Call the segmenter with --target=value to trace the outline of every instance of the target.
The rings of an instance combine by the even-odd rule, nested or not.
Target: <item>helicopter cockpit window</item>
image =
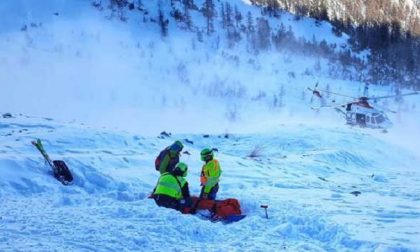
[[[378,123],[383,123],[385,120],[384,116],[380,114],[379,114],[375,117],[376,123],[380,124]]]

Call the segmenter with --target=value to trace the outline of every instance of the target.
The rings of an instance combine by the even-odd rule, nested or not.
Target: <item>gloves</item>
[[[208,195],[208,193],[203,193],[201,198],[203,199],[207,199]]]

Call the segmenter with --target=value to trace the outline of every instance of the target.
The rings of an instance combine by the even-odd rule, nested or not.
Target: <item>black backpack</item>
[[[54,160],[53,163],[56,168],[56,172],[54,175],[56,178],[57,179],[63,183],[63,181],[69,182],[73,181],[73,177],[69,169],[64,161],[60,160]]]

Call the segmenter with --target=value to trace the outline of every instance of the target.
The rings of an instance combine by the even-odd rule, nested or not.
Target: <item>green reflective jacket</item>
[[[159,195],[166,195],[175,199],[179,200],[183,198],[182,191],[182,187],[187,183],[186,179],[180,176],[176,177],[173,175],[169,173],[165,173],[160,176],[154,194]]]

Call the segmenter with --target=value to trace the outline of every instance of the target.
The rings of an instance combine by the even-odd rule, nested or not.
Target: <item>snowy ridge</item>
[[[4,143],[0,148],[0,197],[2,202],[0,232],[6,235],[1,238],[0,250],[76,250],[80,251],[101,250],[160,250],[162,246],[177,250],[213,251],[218,250],[310,250],[314,251],[333,250],[370,250],[419,249],[418,232],[413,222],[419,222],[419,175],[415,165],[420,163],[415,156],[366,133],[337,128],[321,128],[314,132],[312,128],[302,124],[294,126],[280,126],[277,133],[233,135],[179,135],[164,139],[96,129],[74,124],[66,125],[47,119],[19,117],[0,120],[0,134]],[[247,218],[238,223],[227,226],[208,222],[192,216],[182,215],[168,209],[159,208],[147,196],[153,188],[158,176],[153,167],[153,159],[161,149],[177,139],[182,139],[191,155],[184,154],[181,159],[190,165],[188,177],[193,194],[199,194],[200,149],[207,145],[219,148],[217,155],[224,169],[219,198],[239,198]],[[38,137],[45,141],[45,147],[53,159],[64,159],[74,173],[75,185],[63,187],[52,177],[37,151],[30,145],[30,141]],[[268,204],[269,220],[265,219],[261,204]],[[362,192],[358,197],[352,195],[353,190]],[[171,233],[167,239],[162,239],[162,234]],[[374,148],[360,150],[368,145]]]

